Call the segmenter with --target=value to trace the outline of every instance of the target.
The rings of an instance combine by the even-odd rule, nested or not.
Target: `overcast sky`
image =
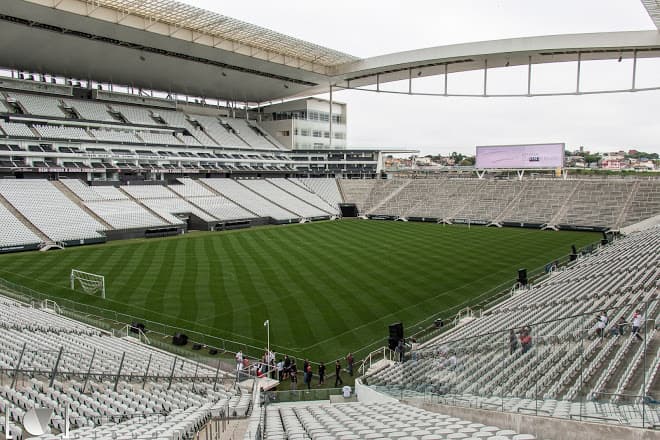
[[[656,29],[639,0],[350,0],[336,0],[329,2],[311,2],[307,0],[290,0],[286,2],[220,2],[212,0],[183,0],[188,3],[357,56],[366,57],[405,50],[465,42],[538,35]],[[455,98],[394,95],[342,90],[334,95],[336,100],[348,103],[348,142],[351,147],[383,147],[420,149],[423,154],[457,151],[473,154],[475,145],[563,142],[571,149],[582,146],[593,151],[604,151],[633,148],[660,153],[660,91],[649,92],[580,96],[520,98]],[[619,63],[615,60],[582,63],[582,90],[630,87],[631,63],[628,59]],[[533,91],[569,91],[575,88],[575,62],[534,67]],[[494,93],[526,90],[526,67],[489,70],[489,90]],[[478,93],[482,86],[482,72],[468,72],[449,76],[449,93]],[[638,61],[638,87],[660,86],[660,59]],[[442,92],[442,77],[419,80],[414,90]],[[393,84],[389,88],[396,89],[401,85]]]

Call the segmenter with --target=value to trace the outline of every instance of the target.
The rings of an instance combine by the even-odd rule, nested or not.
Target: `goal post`
[[[96,296],[99,296],[105,299],[105,279],[103,275],[94,274],[74,269],[72,269],[70,276],[70,286],[71,290],[81,290],[85,293]]]

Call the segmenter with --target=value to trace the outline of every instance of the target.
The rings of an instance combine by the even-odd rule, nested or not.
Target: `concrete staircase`
[[[632,202],[636,195],[640,185],[640,181],[635,181],[631,190],[629,193],[625,203],[621,210],[620,214],[613,229],[620,229],[623,225],[625,219],[629,213],[631,209]]]
[[[548,223],[548,225],[556,226],[561,218],[565,216],[567,212],[570,205],[570,202],[573,196],[578,190],[582,184],[579,182],[574,185],[571,191],[566,198],[565,202],[559,210]]]

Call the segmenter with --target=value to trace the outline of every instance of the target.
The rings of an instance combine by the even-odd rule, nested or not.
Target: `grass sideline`
[[[258,347],[266,346],[265,319],[271,320],[271,346],[278,351],[298,357],[327,362],[345,356],[347,352],[383,346],[386,340],[388,324],[399,321],[411,324],[440,311],[454,307],[504,282],[514,279],[518,268],[534,269],[569,253],[571,244],[581,247],[599,240],[597,233],[436,225],[427,223],[342,220],[330,222],[257,228],[230,232],[198,233],[161,239],[119,241],[46,253],[34,252],[0,256],[0,277],[48,294],[129,314],[142,319],[160,322]],[[106,279],[106,300],[68,290],[69,275],[72,268],[104,275]]]

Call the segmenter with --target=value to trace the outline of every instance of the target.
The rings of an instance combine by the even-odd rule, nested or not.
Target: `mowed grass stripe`
[[[344,221],[268,227],[218,233],[196,233],[170,238],[119,242],[76,248],[46,254],[38,252],[0,256],[0,276],[54,295],[127,313],[143,319],[151,319],[261,347],[265,342],[264,319],[271,319],[271,344],[296,356],[329,361],[367,344],[383,345],[387,334],[387,324],[400,320],[407,326],[460,304],[505,281],[513,282],[518,268],[534,269],[568,253],[572,243],[579,247],[598,240],[598,234],[438,225],[408,222]],[[108,299],[104,300],[67,289],[69,272],[76,264],[83,270],[106,275]]]
[[[321,267],[309,251],[310,247],[304,247],[298,238],[290,241],[292,246],[299,248],[300,257],[304,258],[307,266],[306,271],[302,274],[312,286],[312,295],[299,296],[298,301],[305,302],[305,308],[316,316],[326,315],[324,321],[334,321],[330,328],[343,331],[361,319],[369,320],[373,319],[373,311],[360,295],[350,295],[355,285],[349,278],[347,283],[342,284],[335,281],[347,277],[335,271],[340,262],[335,260],[330,260],[326,267]],[[320,338],[312,338],[299,339],[299,347],[306,347]],[[319,299],[325,295],[328,290],[335,292],[342,292],[342,294],[335,294],[328,298],[324,298],[325,307],[321,307]],[[347,300],[347,295],[351,297],[352,302]],[[301,331],[304,336],[304,327]]]

